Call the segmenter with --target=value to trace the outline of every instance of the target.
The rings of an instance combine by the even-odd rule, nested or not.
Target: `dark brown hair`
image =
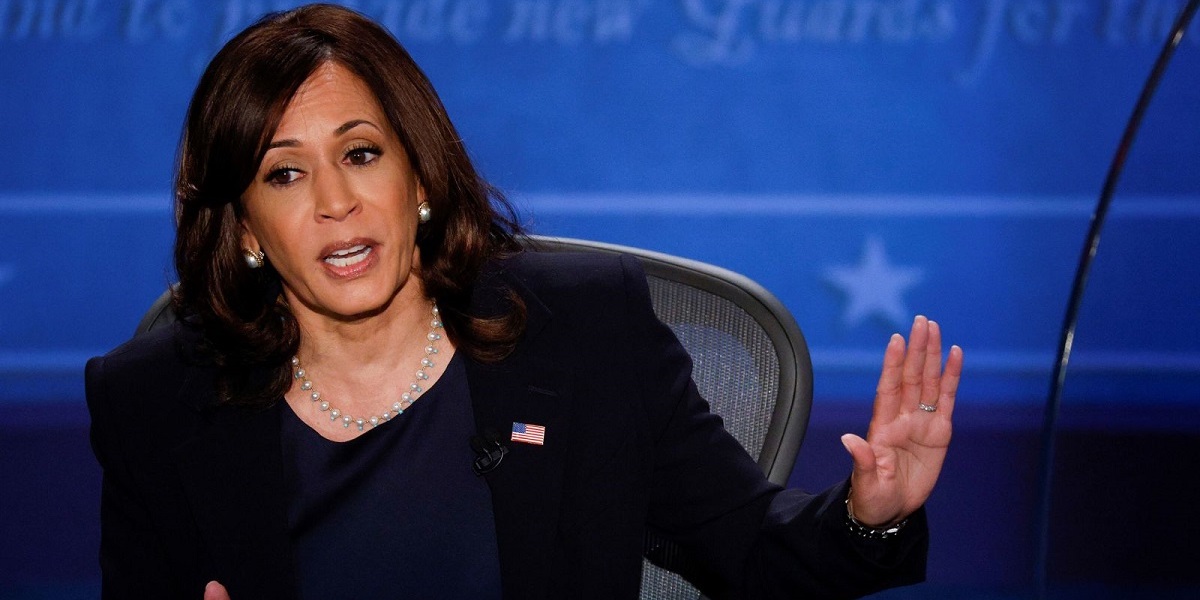
[[[251,183],[287,105],[303,82],[320,66],[334,62],[355,74],[371,89],[404,148],[432,210],[432,219],[417,230],[422,263],[419,274],[428,295],[439,302],[448,337],[472,358],[492,362],[510,353],[524,327],[525,307],[513,293],[509,313],[484,319],[468,313],[471,287],[486,259],[499,253],[517,251],[519,228],[511,205],[475,171],[460,138],[429,81],[402,46],[381,26],[347,8],[319,4],[268,15],[234,37],[217,53],[201,78],[187,112],[176,177],[176,220],[175,264],[179,280],[174,299],[177,314],[200,330],[202,351],[218,366],[221,401],[263,405],[276,401],[290,388],[290,361],[301,343],[298,325],[282,298],[279,274],[269,265],[252,271],[244,264],[240,220],[244,212],[240,197]]]

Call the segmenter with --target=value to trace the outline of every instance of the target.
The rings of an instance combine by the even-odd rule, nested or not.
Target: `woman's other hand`
[[[899,334],[893,335],[886,349],[871,420],[866,440],[854,434],[845,434],[841,439],[853,459],[851,512],[860,523],[874,527],[890,525],[906,517],[923,505],[933,489],[943,464],[952,432],[951,418],[962,367],[963,356],[961,348],[952,345],[943,371],[941,361],[941,332],[937,323],[918,315],[914,321],[906,350],[904,338]]]
[[[218,582],[214,580],[209,582],[206,586],[204,594],[203,600],[230,600],[230,597],[226,589]]]

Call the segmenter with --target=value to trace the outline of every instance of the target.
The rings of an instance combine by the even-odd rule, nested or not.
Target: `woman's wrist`
[[[852,504],[853,488],[850,487],[844,502],[846,509],[846,526],[853,535],[867,539],[886,539],[894,537],[899,534],[908,522],[907,517],[879,527],[872,527],[861,522],[855,517]]]

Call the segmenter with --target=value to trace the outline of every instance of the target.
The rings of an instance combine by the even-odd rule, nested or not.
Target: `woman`
[[[267,17],[230,41],[208,65],[189,108],[177,180],[176,309],[182,322],[135,339],[87,365],[87,389],[94,449],[104,470],[101,558],[105,597],[286,598],[383,597],[636,598],[646,529],[679,545],[679,570],[711,597],[853,596],[922,579],[927,541],[922,509],[944,460],[962,355],[955,346],[942,372],[939,328],[922,317],[915,319],[908,346],[898,334],[889,341],[868,438],[842,437],[855,465],[849,481],[817,496],[770,485],[697,394],[685,351],[652,313],[644,276],[635,259],[522,252],[514,220],[494,209],[505,201],[478,176],[432,87],[404,50],[381,27],[346,9],[317,5]]]

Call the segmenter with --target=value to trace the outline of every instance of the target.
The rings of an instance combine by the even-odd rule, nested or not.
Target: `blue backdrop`
[[[1068,286],[1092,204],[1133,101],[1180,1],[992,1],[578,0],[383,0],[349,3],[390,26],[431,76],[484,172],[513,196],[535,231],[635,244],[700,258],[747,273],[775,292],[796,314],[809,337],[825,396],[854,398],[872,389],[877,355],[887,336],[918,311],[940,318],[950,336],[971,351],[968,401],[1037,403],[1044,393]],[[79,394],[82,362],[126,338],[145,304],[169,281],[170,179],[182,114],[199,71],[221,42],[265,10],[293,6],[291,2],[151,0],[0,0],[0,165],[0,227],[8,249],[0,257],[0,403],[28,402]],[[1074,379],[1090,401],[1189,402],[1200,378],[1200,274],[1192,261],[1200,249],[1199,87],[1187,84],[1200,72],[1200,25],[1194,22],[1133,154],[1084,312]]]
[[[940,320],[950,340],[965,347],[969,366],[959,402],[979,422],[1035,413],[1045,395],[1070,282],[1095,199],[1130,110],[1181,0],[411,0],[345,2],[386,24],[428,72],[483,172],[511,196],[534,232],[630,244],[697,258],[743,272],[773,291],[795,313],[813,350],[818,401],[859,409],[870,401],[883,345],[919,311]],[[61,406],[82,407],[82,364],[127,338],[147,305],[173,278],[170,268],[172,166],[187,100],[205,63],[225,39],[264,12],[298,4],[247,0],[0,0],[0,361],[0,424],[43,419]],[[1068,402],[1077,408],[1145,407],[1153,429],[1193,430],[1200,401],[1200,168],[1200,20],[1190,27],[1129,160],[1086,299],[1068,382]]]

